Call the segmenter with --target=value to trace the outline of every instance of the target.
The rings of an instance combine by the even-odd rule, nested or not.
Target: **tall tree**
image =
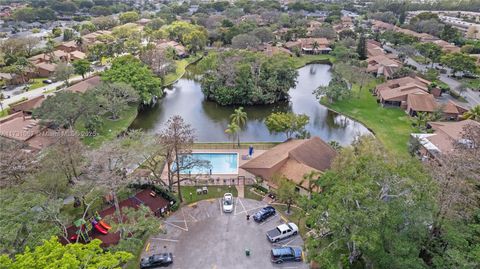
[[[64,81],[67,86],[69,85],[69,79],[74,72],[75,72],[73,67],[67,63],[61,62],[59,63],[58,63],[55,69],[53,76],[54,77],[56,81]]]
[[[454,75],[458,72],[462,71],[467,72],[475,73],[476,69],[476,62],[475,58],[465,54],[461,53],[449,53],[441,57],[441,62],[452,69]]]
[[[359,59],[362,60],[368,59],[367,58],[367,52],[366,37],[362,34],[361,34],[358,41],[357,48],[357,54],[359,55]]]
[[[405,161],[390,157],[374,138],[363,137],[354,143],[352,147],[344,148],[333,162],[331,170],[325,173],[320,179],[322,193],[312,193],[312,198],[301,207],[309,208],[309,221],[318,237],[308,239],[306,244],[310,258],[320,264],[327,264],[329,268],[336,268],[340,264],[345,267],[400,268],[425,268],[419,257],[421,243],[427,232],[426,226],[433,203],[429,196],[432,192],[432,184],[420,165],[415,161]]]
[[[278,113],[273,113],[268,116],[265,121],[265,124],[270,132],[277,133],[285,133],[287,139],[292,138],[295,134],[298,135],[305,131],[305,127],[309,121],[309,117],[304,114],[295,114],[291,112],[286,113],[282,112],[276,112]]]
[[[152,71],[137,58],[131,55],[126,55],[114,59],[112,63],[112,67],[106,71],[102,77],[103,80],[109,82],[122,82],[128,84],[134,88],[140,96],[142,101],[146,103],[150,103],[154,96],[161,96],[163,92],[161,88],[161,80],[154,75]]]
[[[299,196],[299,193],[296,188],[297,188],[296,184],[290,180],[282,177],[276,180],[276,185],[277,183],[278,187],[276,191],[277,197],[279,201],[284,203],[287,205],[287,209],[286,214],[290,214],[291,205],[292,205]]]
[[[232,122],[233,123],[228,124],[227,128],[225,129],[225,133],[229,135],[232,139],[233,147],[235,144],[235,140],[236,136],[239,136],[240,128],[236,123]]]
[[[195,137],[194,130],[190,124],[185,123],[184,119],[180,116],[177,115],[173,116],[167,121],[165,129],[163,130],[161,134],[163,141],[167,147],[167,150],[171,151],[174,158],[175,166],[176,164],[177,188],[179,201],[183,202],[181,191],[181,180],[180,175],[181,171],[181,162],[180,158],[182,154],[187,155],[191,153],[191,149],[193,145]]]
[[[233,114],[230,115],[231,122],[241,129],[241,128],[245,127],[245,126],[247,119],[247,114],[243,109],[243,107],[238,107],[240,108],[235,109]],[[237,140],[238,146],[240,149],[240,136],[237,132]]]
[[[18,269],[23,268],[50,268],[54,267],[59,268],[80,268],[84,269],[89,268],[119,268],[129,260],[133,258],[133,254],[122,251],[115,252],[109,251],[105,252],[100,246],[102,242],[96,238],[87,244],[76,243],[64,245],[60,243],[56,237],[52,236],[49,240],[45,240],[42,245],[36,247],[32,250],[28,249],[22,254],[17,254],[14,259],[4,255],[0,256],[0,264],[6,268]]]
[[[73,62],[72,65],[74,69],[75,73],[81,75],[83,79],[85,79],[85,75],[89,72],[92,71],[91,65],[89,61],[85,59],[81,59]]]
[[[476,105],[478,106],[473,107],[468,111],[463,114],[462,118],[467,119],[471,119],[480,122],[480,105]]]
[[[136,91],[129,85],[122,83],[115,82],[113,83],[104,83],[95,89],[97,95],[99,99],[100,106],[108,113],[110,114],[110,119],[116,120],[120,118],[120,113],[126,109],[130,103],[138,102],[139,97]]]
[[[442,55],[442,48],[438,45],[434,43],[428,42],[426,43],[419,43],[415,46],[419,53],[430,60],[431,62],[431,67],[433,68],[434,63],[439,61]]]

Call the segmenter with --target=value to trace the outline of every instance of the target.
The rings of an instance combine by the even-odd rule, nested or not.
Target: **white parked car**
[[[225,193],[222,200],[223,204],[223,210],[225,213],[229,213],[233,212],[233,203],[234,203],[233,199],[233,195],[230,193]]]

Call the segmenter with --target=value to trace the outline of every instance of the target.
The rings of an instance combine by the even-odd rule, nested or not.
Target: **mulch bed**
[[[155,214],[155,216],[159,217],[162,215],[160,214],[162,207],[166,211],[169,205],[169,201],[159,195],[157,195],[154,197],[149,194],[153,191],[150,189],[146,189],[141,191],[134,196],[120,202],[119,205],[121,211],[123,207],[138,208],[142,204],[149,207]],[[106,247],[117,244],[120,240],[120,236],[118,232],[110,232],[105,235],[100,233],[93,228],[89,233],[91,239],[98,239],[102,241],[102,247]],[[103,218],[110,215],[113,215],[115,211],[115,206],[111,206],[97,213]],[[73,225],[67,228],[68,238],[69,238],[76,233],[77,229],[78,228]],[[60,241],[65,244],[67,244],[66,240],[60,237]]]

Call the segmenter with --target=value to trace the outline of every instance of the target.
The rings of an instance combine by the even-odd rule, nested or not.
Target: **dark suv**
[[[272,207],[274,206],[269,206],[262,208],[262,209],[253,215],[253,220],[255,220],[257,222],[261,222],[267,219],[271,216],[275,215],[275,208]]]
[[[151,256],[147,258],[143,258],[140,263],[140,268],[142,269],[151,268],[164,267],[168,266],[173,263],[173,257],[172,253],[163,253],[159,254],[156,254]]]
[[[262,209],[253,215],[253,219],[257,222],[261,222],[265,220],[271,216],[275,215],[276,211],[274,210],[276,209],[271,206],[269,206],[262,208]]]
[[[272,248],[271,253],[271,262],[279,264],[284,262],[291,261],[295,261],[299,262],[303,260],[302,259],[303,253],[301,248],[297,247],[280,247],[276,248]]]

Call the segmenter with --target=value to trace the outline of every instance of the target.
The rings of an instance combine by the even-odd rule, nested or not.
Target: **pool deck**
[[[189,180],[182,181],[181,185],[231,185],[238,184],[238,177],[244,177],[246,180],[245,184],[251,184],[255,182],[255,176],[248,172],[238,167],[238,174],[211,174],[213,175],[203,174],[191,175],[192,178]],[[239,157],[239,161],[238,165],[239,167],[251,159],[244,158],[244,156],[248,156],[248,149],[193,149],[191,153],[237,153]],[[165,166],[161,176],[162,180],[167,183],[168,179],[168,174],[167,167]],[[262,154],[267,150],[259,150],[255,149],[252,158],[253,158]]]

